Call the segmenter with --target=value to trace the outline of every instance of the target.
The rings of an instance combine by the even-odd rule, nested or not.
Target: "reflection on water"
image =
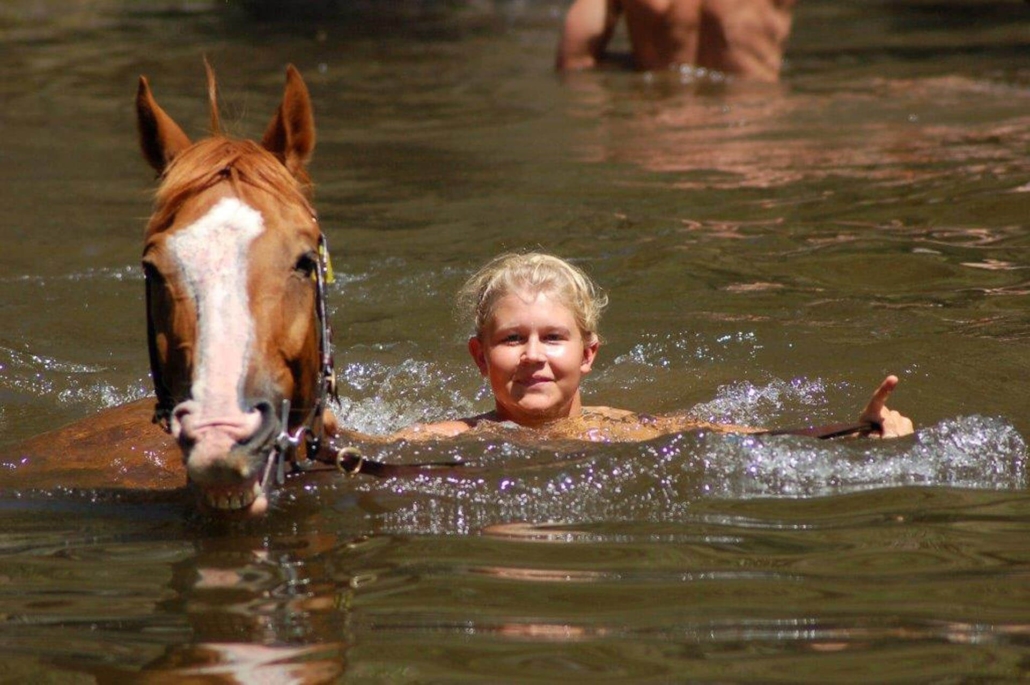
[[[665,93],[656,80],[673,76],[642,77],[644,87],[640,100],[628,104],[595,79],[571,84],[583,92],[571,116],[582,118],[585,126],[597,126],[593,142],[579,151],[585,161],[634,163],[650,171],[675,174],[671,183],[679,188],[769,188],[801,182],[860,181],[866,186],[886,189],[919,184],[940,188],[951,178],[1010,178],[1017,184],[1029,170],[1024,150],[1028,141],[1026,119],[973,125],[952,113],[958,105],[987,96],[1006,101],[1006,106],[1030,103],[1030,96],[1025,89],[953,77],[907,82],[875,80],[852,89],[848,95],[827,103],[824,93],[798,93],[788,98],[773,87],[711,93],[703,98],[679,88]],[[611,117],[596,121],[597,111],[613,112]]]
[[[590,679],[619,682],[686,680],[908,681],[1016,679],[1026,674],[1027,625],[1027,343],[1030,51],[1024,2],[801,3],[784,82],[774,87],[727,82],[686,71],[648,75],[613,71],[557,79],[549,72],[562,2],[326,3],[322,14],[296,21],[255,20],[236,3],[13,0],[0,7],[4,147],[0,158],[0,450],[60,423],[149,394],[138,260],[150,178],[135,148],[131,101],[141,71],[191,133],[204,131],[202,54],[219,69],[228,125],[242,134],[260,133],[288,62],[298,64],[313,92],[320,137],[312,174],[337,273],[330,295],[345,424],[371,434],[484,409],[489,393],[466,357],[449,299],[468,272],[501,250],[537,245],[575,259],[611,293],[600,357],[585,387],[588,402],[751,425],[786,427],[851,420],[886,371],[902,376],[895,403],[923,429],[911,440],[816,443],[805,439],[684,434],[633,444],[532,443],[518,435],[369,448],[369,457],[401,461],[461,460],[467,466],[445,478],[379,481],[326,475],[289,481],[264,522],[218,528],[189,514],[184,493],[17,488],[17,466],[5,453],[0,512],[0,611],[4,678],[322,682]]]

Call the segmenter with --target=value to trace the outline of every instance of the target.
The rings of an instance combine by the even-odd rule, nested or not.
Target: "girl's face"
[[[582,408],[579,389],[582,376],[590,371],[598,346],[597,342],[586,343],[570,309],[541,292],[535,296],[512,293],[499,299],[489,320],[480,335],[469,340],[469,349],[482,374],[489,379],[494,396],[498,419],[513,421],[521,425],[532,426],[578,414]]]

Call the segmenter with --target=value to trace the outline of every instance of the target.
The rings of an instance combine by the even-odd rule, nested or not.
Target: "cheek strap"
[[[171,432],[170,422],[173,406],[171,393],[164,382],[157,348],[156,335],[152,314],[152,297],[151,293],[152,285],[150,277],[145,276],[146,291],[147,340],[152,382],[157,400],[152,418],[152,422],[159,425],[167,434]]]

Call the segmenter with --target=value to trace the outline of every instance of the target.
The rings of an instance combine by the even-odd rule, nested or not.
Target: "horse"
[[[274,474],[281,483],[285,463],[313,458],[336,424],[327,401],[336,393],[325,287],[331,275],[328,246],[312,204],[312,185],[307,170],[316,138],[310,94],[298,70],[289,64],[282,100],[259,143],[221,134],[215,75],[207,66],[212,135],[194,143],[156,101],[146,77],[140,76],[136,105],[141,151],[159,177],[152,214],[145,230],[142,262],[146,285],[147,335],[152,379],[157,400],[153,419],[169,433],[181,450],[188,481],[199,492],[201,505],[209,510],[262,514],[268,506],[267,491]]]
[[[310,94],[299,70],[289,64],[282,99],[260,141],[233,138],[221,132],[215,74],[206,63],[211,134],[194,142],[157,103],[146,76],[140,76],[135,102],[141,152],[158,176],[152,214],[145,228],[142,262],[145,284],[148,352],[156,402],[131,403],[31,440],[16,449],[18,486],[44,486],[57,470],[71,476],[61,486],[106,486],[113,482],[136,489],[167,489],[185,484],[198,494],[199,507],[207,513],[257,516],[266,512],[271,484],[282,483],[286,467],[301,468],[326,451],[337,424],[328,403],[336,392],[326,294],[332,276],[327,243],[312,202],[312,185],[307,169],[316,138]],[[163,432],[143,430],[153,421]]]

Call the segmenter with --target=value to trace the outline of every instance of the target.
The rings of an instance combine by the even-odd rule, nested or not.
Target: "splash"
[[[531,444],[527,441],[466,439],[439,443],[386,447],[374,458],[396,461],[465,461],[467,471],[440,477],[422,476],[412,479],[334,481],[312,490],[323,505],[340,510],[361,509],[386,532],[466,534],[496,525],[513,523],[670,522],[689,519],[696,504],[706,499],[790,498],[838,495],[876,488],[915,486],[1015,490],[1027,485],[1027,443],[1011,424],[999,418],[971,416],[949,420],[923,430],[914,438],[888,441],[870,440],[819,441],[793,436],[763,437],[706,433],[678,433],[644,443],[588,444],[573,442]]]
[[[784,415],[787,407],[795,407],[811,410],[824,406],[827,384],[819,379],[806,379],[801,378],[788,381],[776,380],[761,387],[746,381],[720,387],[714,400],[694,406],[688,415],[703,421],[744,425],[771,425],[777,421],[778,417]],[[799,410],[789,413],[800,414]]]
[[[437,421],[454,416],[463,416],[477,413],[471,398],[473,394],[466,386],[469,375],[467,369],[451,370],[436,364],[406,358],[398,363],[384,356],[382,360],[369,360],[347,363],[336,371],[342,388],[340,401],[333,408],[342,423],[352,429],[371,434],[386,434],[412,424]]]
[[[0,345],[0,393],[8,393],[12,396],[35,397],[56,396],[63,405],[79,404],[91,407],[112,407],[149,396],[151,392],[149,379],[142,379],[128,386],[120,387],[113,385],[102,378],[107,369],[101,366],[74,363],[43,355],[28,353]]]
[[[946,421],[919,432],[913,440],[816,442],[793,438],[763,438],[743,437],[737,440],[710,441],[704,459],[704,490],[706,494],[727,497],[793,497],[834,495],[874,488],[918,485],[984,489],[1018,489],[1026,484],[1027,445],[1012,425],[999,418],[971,416]]]

